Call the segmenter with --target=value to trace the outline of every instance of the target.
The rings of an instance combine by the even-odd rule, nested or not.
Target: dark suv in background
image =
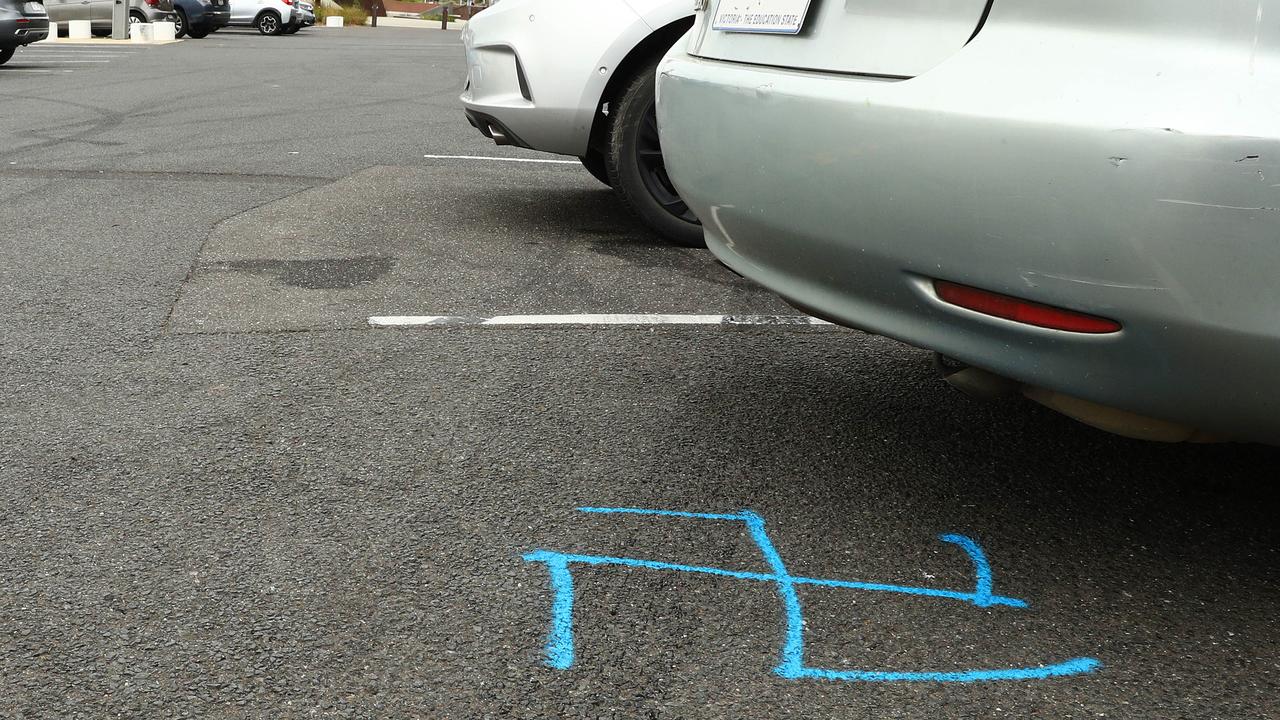
[[[18,47],[45,39],[48,33],[49,21],[43,5],[39,0],[0,0],[0,65],[6,63],[14,54]]]
[[[173,0],[176,17],[176,36],[180,38],[186,35],[196,39],[203,38],[215,31],[230,24],[231,16],[230,0]]]

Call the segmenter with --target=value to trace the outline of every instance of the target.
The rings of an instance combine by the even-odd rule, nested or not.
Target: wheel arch
[[[601,105],[615,99],[620,91],[628,84],[637,71],[647,63],[661,56],[693,26],[694,18],[691,14],[672,21],[656,29],[629,51],[612,73],[594,106],[592,123],[587,147],[592,150],[602,150],[607,144],[608,118],[600,112]]]
[[[253,21],[255,25],[263,15],[274,15],[278,20],[282,21],[282,16],[275,8],[266,8],[261,11],[255,16]]]

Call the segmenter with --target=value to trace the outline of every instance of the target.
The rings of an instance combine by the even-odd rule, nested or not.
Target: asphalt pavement
[[[671,247],[639,227],[607,189],[576,165],[443,157],[557,158],[492,145],[464,122],[458,101],[464,63],[456,31],[344,28],[271,38],[240,30],[70,65],[27,50],[0,71],[0,718],[35,718],[1034,718],[1280,718],[1279,450],[1255,445],[1153,445],[1105,435],[1023,401],[976,403],[938,381],[928,353],[855,331],[811,325],[370,326],[369,317],[643,313],[795,316],[794,310],[716,264],[705,251]],[[671,511],[690,515],[582,512],[582,507]]]

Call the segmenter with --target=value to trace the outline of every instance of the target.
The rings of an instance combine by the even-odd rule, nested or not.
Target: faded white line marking
[[[26,57],[37,58],[41,60],[56,59],[92,59],[99,60],[110,59],[112,55],[92,54],[67,54],[59,53],[55,54],[49,53],[25,53],[17,57]]]
[[[103,56],[118,55],[126,55],[137,54],[132,51],[100,51],[78,50],[70,48],[48,48],[35,45],[29,46],[22,53],[28,53],[47,55]]]
[[[540,163],[547,164],[566,164],[579,165],[581,161],[575,160],[531,159],[532,158],[516,158],[485,156],[463,155],[441,155],[427,154],[422,157],[432,159],[452,159],[483,160],[505,162]]]
[[[503,326],[540,326],[563,325],[597,326],[612,325],[788,325],[824,326],[832,324],[813,317],[800,315],[698,314],[553,314],[549,315],[508,315],[488,317],[468,316],[372,316],[368,318],[369,325],[376,327],[396,327],[438,325]]]

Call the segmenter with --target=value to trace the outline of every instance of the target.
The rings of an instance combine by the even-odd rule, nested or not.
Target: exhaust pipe
[[[934,358],[935,367],[944,381],[969,396],[980,400],[989,401],[1019,393],[1020,385],[1016,381],[969,365],[936,352]]]
[[[1216,436],[1189,425],[1150,417],[1039,387],[1024,384],[1012,379],[970,366],[960,361],[935,353],[935,365],[944,381],[969,396],[983,400],[991,400],[1018,394],[1084,424],[1114,434],[1138,440],[1173,443],[1178,442],[1209,443],[1226,442],[1225,438]]]
[[[507,146],[513,144],[505,133],[495,125],[491,124],[488,127],[489,134],[497,146]]]

